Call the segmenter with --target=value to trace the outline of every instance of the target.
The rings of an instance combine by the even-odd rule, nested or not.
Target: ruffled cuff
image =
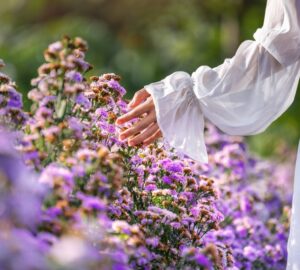
[[[157,123],[165,140],[168,142],[171,147],[197,161],[207,163],[208,161],[208,157],[204,139],[204,117],[200,107],[200,105],[193,91],[193,81],[190,75],[186,72],[178,71],[168,76],[164,79],[160,81],[143,86],[151,95],[153,99],[156,111]]]

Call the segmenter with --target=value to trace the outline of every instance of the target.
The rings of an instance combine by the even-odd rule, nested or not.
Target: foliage
[[[39,52],[53,40],[59,39],[65,34],[80,36],[89,41],[90,52],[87,59],[95,65],[94,74],[101,74],[107,72],[114,72],[123,76],[122,84],[128,91],[126,95],[129,99],[134,92],[149,83],[157,81],[175,71],[182,70],[191,73],[201,65],[217,66],[223,62],[225,58],[232,57],[240,43],[247,39],[253,39],[253,34],[257,28],[262,26],[266,1],[260,0],[230,0],[226,1],[218,0],[207,1],[155,0],[151,1],[125,0],[114,1],[104,0],[99,1],[91,0],[85,0],[84,4],[79,0],[15,0],[2,2],[0,13],[0,53],[7,63],[6,72],[12,76],[18,83],[24,95],[25,108],[29,108],[30,103],[26,97],[30,79],[35,76],[35,71],[43,60]],[[261,154],[268,155],[278,155],[274,150],[276,145],[287,141],[287,145],[294,145],[298,144],[300,127],[298,119],[300,114],[299,105],[299,90],[295,101],[286,113],[262,134],[248,138],[251,148]]]

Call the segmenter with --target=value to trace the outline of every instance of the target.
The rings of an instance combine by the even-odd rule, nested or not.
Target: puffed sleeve
[[[246,40],[241,44],[232,58],[225,59],[223,63],[217,67],[201,66],[190,76],[187,72],[180,71],[174,72],[162,80],[143,86],[152,96],[156,110],[157,122],[166,141],[178,151],[200,162],[208,162],[208,158],[204,138],[204,124],[205,118],[209,120],[225,133],[233,135],[252,135],[262,132],[290,106],[294,99],[300,74],[300,32],[299,24],[300,0],[268,0],[263,27],[258,29],[253,36],[255,40]]]

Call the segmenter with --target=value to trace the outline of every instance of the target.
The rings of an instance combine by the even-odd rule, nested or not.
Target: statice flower
[[[251,154],[242,138],[223,135],[213,125],[208,125],[207,130],[207,138],[219,138],[215,141],[211,141],[208,148],[210,152],[211,162],[209,167],[203,167],[198,169],[204,170],[205,175],[210,176],[214,175],[218,180],[216,183],[220,186],[220,197],[218,208],[221,210],[225,217],[221,230],[209,233],[207,236],[207,241],[225,243],[233,248],[234,266],[238,269],[281,269],[285,268],[287,255],[286,249],[288,236],[288,225],[290,212],[292,181],[292,175],[288,172],[292,171],[290,164],[294,164],[295,153],[287,153],[288,161],[279,165],[275,162],[263,160]]]
[[[152,255],[142,261],[135,257],[132,264],[133,268],[143,267],[151,269],[158,267],[174,269],[190,269],[190,267],[221,267],[230,266],[232,262],[230,248],[226,247],[220,249],[212,243],[208,243],[204,240],[207,233],[213,230],[218,230],[220,223],[223,219],[223,215],[218,210],[215,205],[218,195],[213,180],[200,174],[192,169],[193,160],[187,159],[179,161],[175,154],[155,145],[149,147],[137,149],[129,148],[136,151],[125,160],[128,168],[128,176],[120,193],[120,198],[114,202],[110,209],[112,216],[118,219],[124,219],[131,224],[137,224],[144,232],[147,239],[155,239],[155,241],[146,241],[145,245]],[[197,254],[193,257],[183,255],[182,251],[183,247],[197,250]],[[227,254],[225,260],[221,260],[222,252]],[[208,245],[214,246],[214,249],[205,250]],[[121,148],[120,151],[127,153],[128,149]]]
[[[14,270],[21,269],[47,269],[44,246],[35,236],[37,232],[37,227],[41,213],[41,205],[45,190],[40,186],[36,185],[36,175],[28,170],[24,165],[14,148],[12,138],[15,136],[1,127],[0,136],[0,203],[1,207],[0,216],[0,225],[1,229],[0,236],[0,262],[1,268]]]
[[[27,116],[23,111],[22,95],[17,91],[15,83],[5,74],[0,71],[0,124],[8,126],[12,128],[17,128],[23,125],[26,120]],[[4,66],[4,62],[0,59],[0,70]]]
[[[179,263],[188,266],[195,264],[190,259],[181,256],[180,250],[183,245],[193,247],[201,251],[206,245],[204,238],[209,231],[218,229],[223,217],[216,207],[217,192],[212,180],[191,169],[192,161],[187,159],[178,162],[178,156],[157,145],[141,149],[130,147],[124,142],[118,140],[118,132],[129,127],[139,119],[134,119],[121,127],[116,127],[114,123],[118,116],[127,112],[126,102],[122,99],[126,91],[120,84],[120,76],[112,73],[90,78],[90,82],[84,77],[85,67],[79,65],[84,62],[84,52],[86,48],[83,41],[76,44],[76,40],[65,39],[50,46],[45,54],[46,63],[39,68],[39,77],[32,82],[35,87],[28,96],[33,97],[32,116],[25,130],[26,134],[21,146],[26,162],[42,173],[39,180],[53,190],[45,201],[45,209],[39,229],[57,235],[67,234],[70,228],[77,228],[82,219],[98,219],[106,216],[113,221],[123,222],[125,228],[136,228],[114,232],[123,242],[130,267],[149,269],[159,267],[174,268]],[[215,257],[207,253],[203,254],[212,265],[220,267],[223,262],[218,259],[221,249]],[[145,239],[156,239],[154,244]],[[229,262],[224,261],[224,267]]]

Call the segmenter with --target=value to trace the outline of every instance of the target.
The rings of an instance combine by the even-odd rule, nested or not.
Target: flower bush
[[[240,137],[230,137],[220,133],[214,126],[208,124],[206,132],[210,157],[210,164],[199,164],[172,149],[166,142],[160,140],[148,146],[131,147],[125,142],[117,140],[119,131],[129,128],[138,118],[120,126],[115,125],[116,118],[127,111],[127,101],[123,97],[126,91],[120,84],[120,76],[113,74],[105,74],[99,77],[86,78],[91,66],[85,59],[87,43],[79,38],[70,39],[66,37],[60,41],[50,44],[44,54],[46,62],[38,70],[38,77],[32,80],[33,89],[27,95],[33,103],[29,112],[23,112],[21,96],[8,76],[0,73],[0,122],[11,132],[2,134],[0,147],[1,163],[1,184],[5,197],[1,197],[1,205],[19,215],[7,215],[5,211],[0,211],[1,225],[9,230],[1,232],[1,254],[9,254],[0,258],[0,265],[7,265],[7,269],[20,269],[17,263],[28,262],[21,269],[282,269],[286,262],[286,246],[288,230],[290,198],[291,191],[281,192],[280,183],[288,178],[274,172],[275,164],[266,162],[253,157]],[[35,176],[29,177],[25,173],[16,175],[12,173],[12,163],[6,147],[9,143],[10,133],[15,134],[14,145],[26,166],[13,154],[23,170]],[[35,190],[44,190],[37,194],[18,187],[20,182]],[[17,255],[10,252],[10,245],[19,246]],[[30,222],[20,222],[19,214]],[[29,247],[32,252],[30,257],[26,255],[28,251],[25,246]],[[24,203],[12,203],[22,199]],[[22,240],[16,244],[17,238]],[[18,200],[12,196],[19,196]]]
[[[289,227],[289,222],[292,188],[291,180],[293,176],[293,166],[295,158],[295,153],[286,152],[287,160],[281,164],[256,158],[250,153],[244,141],[238,137],[230,137],[219,133],[214,126],[209,125],[207,135],[211,160],[208,166],[201,166],[200,171],[209,177],[215,177],[219,187],[221,196],[219,201],[218,208],[226,218],[221,225],[221,229],[211,233],[207,237],[208,241],[225,243],[232,248],[236,269],[285,269],[287,254],[286,250]]]

